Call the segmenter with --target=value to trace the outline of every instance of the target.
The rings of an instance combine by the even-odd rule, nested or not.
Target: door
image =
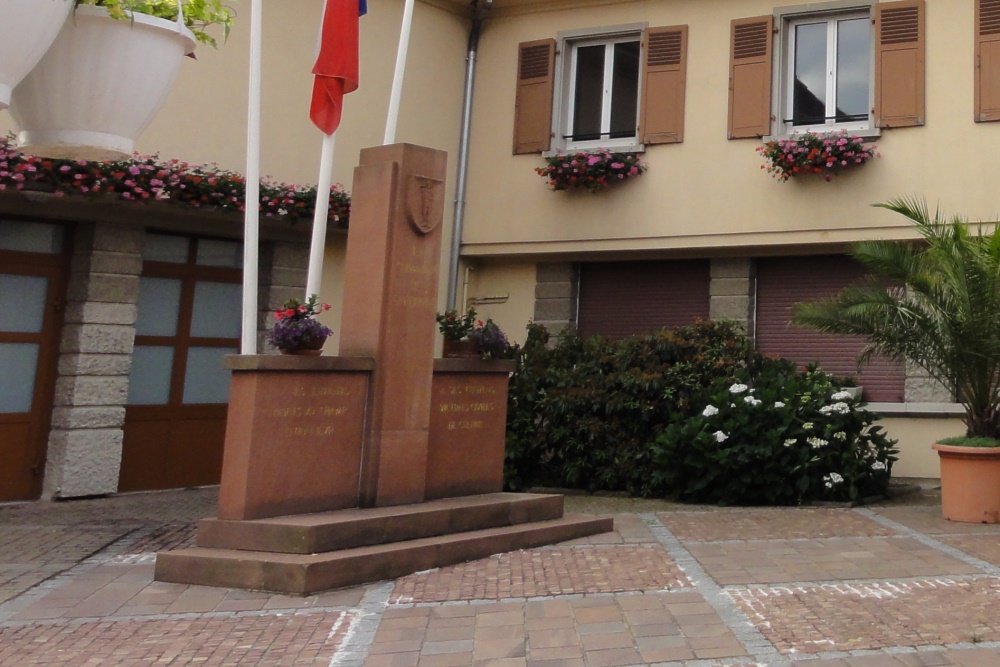
[[[0,379],[0,501],[28,500],[40,497],[51,414],[66,266],[64,229],[61,225],[0,219]]]
[[[136,332],[125,419],[119,492],[196,486],[220,483],[230,375],[223,367],[224,355],[238,353],[241,319],[242,244],[232,241],[152,233],[146,235],[143,254],[144,258],[137,308]]]

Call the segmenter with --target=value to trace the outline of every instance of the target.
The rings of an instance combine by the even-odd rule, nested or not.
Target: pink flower
[[[601,162],[601,157],[600,157],[596,155],[593,155],[588,158],[588,166],[592,166]]]
[[[610,165],[612,169],[622,169],[625,167],[624,163],[618,162],[614,162]]]

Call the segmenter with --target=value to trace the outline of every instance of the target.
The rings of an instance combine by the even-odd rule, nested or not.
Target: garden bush
[[[718,389],[697,415],[673,421],[658,438],[654,446],[655,478],[677,498],[691,501],[736,504],[790,505],[813,500],[851,501],[885,492],[896,451],[880,426],[874,424],[877,416],[861,407],[860,400],[832,385],[828,375],[814,368],[789,373],[776,363],[772,372],[762,373],[753,387],[738,382]]]
[[[816,498],[855,498],[885,490],[893,451],[870,413],[859,409],[858,401],[831,399],[834,391],[826,375],[814,370],[802,374],[791,363],[757,354],[737,323],[709,321],[682,328],[620,339],[562,333],[552,346],[544,326],[529,325],[526,343],[516,351],[517,366],[509,389],[505,475],[508,489],[547,486],[626,492],[644,496],[674,496],[699,501],[788,504]],[[754,396],[754,401],[722,401],[733,385],[749,385],[743,397]],[[822,438],[827,444],[814,448],[806,439]],[[703,415],[708,405],[719,408],[719,415]],[[783,443],[793,438],[804,445],[796,449]],[[726,441],[716,442],[715,431],[726,433]],[[811,418],[814,431],[804,428]]]

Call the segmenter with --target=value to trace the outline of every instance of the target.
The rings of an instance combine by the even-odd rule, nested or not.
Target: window
[[[729,137],[733,139],[800,132],[920,126],[924,124],[925,54],[925,0],[903,0],[894,2],[846,1],[834,4],[842,9],[807,13],[807,8],[783,8],[773,15],[732,20],[731,28],[729,112]],[[776,93],[772,100],[772,78]]]
[[[784,48],[787,57],[783,90],[783,113],[781,121],[786,131],[844,129],[855,130],[871,127],[872,91],[872,26],[869,11],[790,19],[786,23]]]
[[[638,116],[640,60],[640,32],[616,36],[564,42],[566,94],[563,98],[565,110],[560,121],[562,146],[566,148],[610,147],[637,144],[636,139]]]
[[[641,23],[608,28],[560,33],[559,38],[526,42],[519,45],[514,135],[514,154],[570,149],[583,150],[602,148],[637,151],[642,145],[682,142],[683,136],[688,26],[646,28]]]

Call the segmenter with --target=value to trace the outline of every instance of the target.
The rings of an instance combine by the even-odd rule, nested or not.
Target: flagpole
[[[244,248],[241,355],[257,354],[258,306],[258,266],[260,175],[260,144],[261,68],[262,34],[261,24],[262,0],[251,0],[251,19],[248,120],[247,125],[247,149]]]
[[[383,145],[394,144],[398,119],[403,78],[407,56],[408,46],[415,0],[405,0],[404,10],[400,37],[390,98],[389,107]]]
[[[324,135],[321,152],[320,168],[313,222],[309,264],[306,289],[306,298],[313,294],[320,294],[326,233],[329,210],[335,148],[335,134]]]

